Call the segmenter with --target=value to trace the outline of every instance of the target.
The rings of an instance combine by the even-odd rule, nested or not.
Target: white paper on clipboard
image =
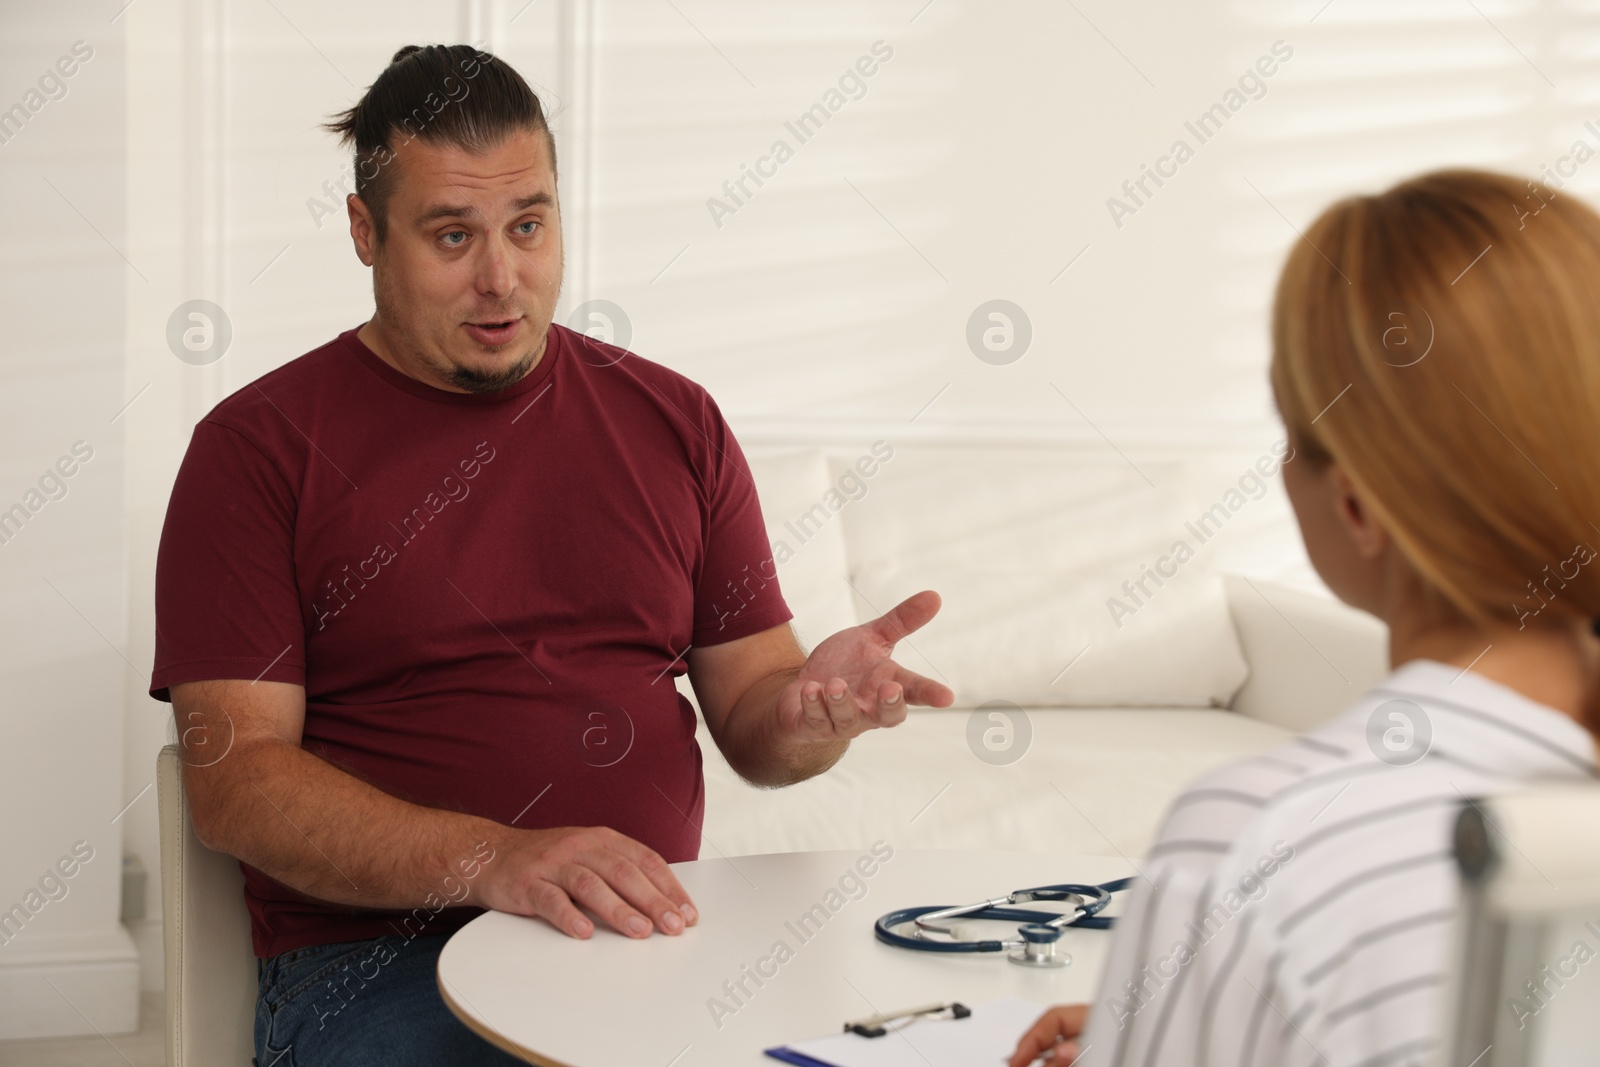
[[[972,1006],[972,1014],[966,1019],[921,1018],[874,1039],[847,1032],[790,1044],[787,1048],[836,1067],[995,1067],[1008,1059],[1022,1036],[1049,1006],[1020,998],[1008,997]]]

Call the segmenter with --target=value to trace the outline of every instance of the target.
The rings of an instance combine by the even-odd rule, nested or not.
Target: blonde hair
[[[1423,174],[1376,195],[1347,198],[1328,208],[1295,245],[1280,276],[1273,309],[1271,383],[1302,463],[1340,462],[1416,573],[1433,608],[1448,604],[1474,623],[1591,620],[1600,614],[1600,529],[1600,216],[1576,198],[1532,181],[1459,168]]]

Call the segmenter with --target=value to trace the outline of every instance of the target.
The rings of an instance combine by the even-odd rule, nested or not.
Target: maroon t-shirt
[[[306,691],[304,749],[404,800],[527,828],[604,825],[647,844],[670,862],[697,858],[705,797],[693,707],[673,686],[688,647],[718,644],[771,628],[793,617],[776,583],[754,484],[740,448],[707,391],[672,370],[553,324],[543,358],[524,379],[499,394],[458,394],[434,388],[390,368],[350,331],[230,395],[196,426],[169,502],[156,569],[157,642],[150,694],[166,701],[171,684],[205,679],[260,679],[302,684]],[[256,955],[393,933],[408,912],[359,910],[314,900],[243,864]],[[454,930],[481,910],[451,907],[428,919],[428,934]]]

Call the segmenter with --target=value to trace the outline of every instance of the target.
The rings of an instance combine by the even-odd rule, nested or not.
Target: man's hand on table
[[[1087,1021],[1089,1004],[1055,1006],[1043,1014],[1023,1036],[1008,1062],[1008,1067],[1026,1067],[1042,1056],[1047,1056],[1051,1064],[1071,1065],[1076,1059],[1080,1050],[1077,1041]]]
[[[904,720],[908,703],[942,708],[954,703],[954,693],[946,686],[902,668],[890,658],[897,642],[927,624],[940,609],[940,597],[929,589],[911,596],[876,620],[841,631],[822,641],[811,653],[797,677],[778,696],[778,720],[785,734],[805,740],[826,741],[849,740],[872,728],[894,726]]]
[[[488,864],[470,902],[497,911],[541,917],[566,934],[585,939],[592,935],[593,923],[575,906],[581,903],[626,937],[645,938],[655,929],[674,936],[698,921],[691,900],[663,858],[645,845],[607,827],[564,827],[541,830],[512,830],[495,841],[498,862]]]

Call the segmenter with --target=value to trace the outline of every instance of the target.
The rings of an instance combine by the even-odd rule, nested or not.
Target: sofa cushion
[[[872,618],[919,589],[934,588],[946,602],[940,616],[896,651],[906,666],[948,683],[964,708],[997,698],[1038,705],[1226,706],[1248,674],[1220,577],[1211,567],[1204,529],[1194,529],[1199,514],[1182,462],[1143,462],[1136,466],[1118,455],[1085,456],[1080,448],[1033,446],[962,447],[917,443],[895,445],[861,498],[842,513],[858,618]],[[1173,554],[1180,541],[1188,546],[1186,555]],[[1158,566],[1168,577],[1150,576]]]

